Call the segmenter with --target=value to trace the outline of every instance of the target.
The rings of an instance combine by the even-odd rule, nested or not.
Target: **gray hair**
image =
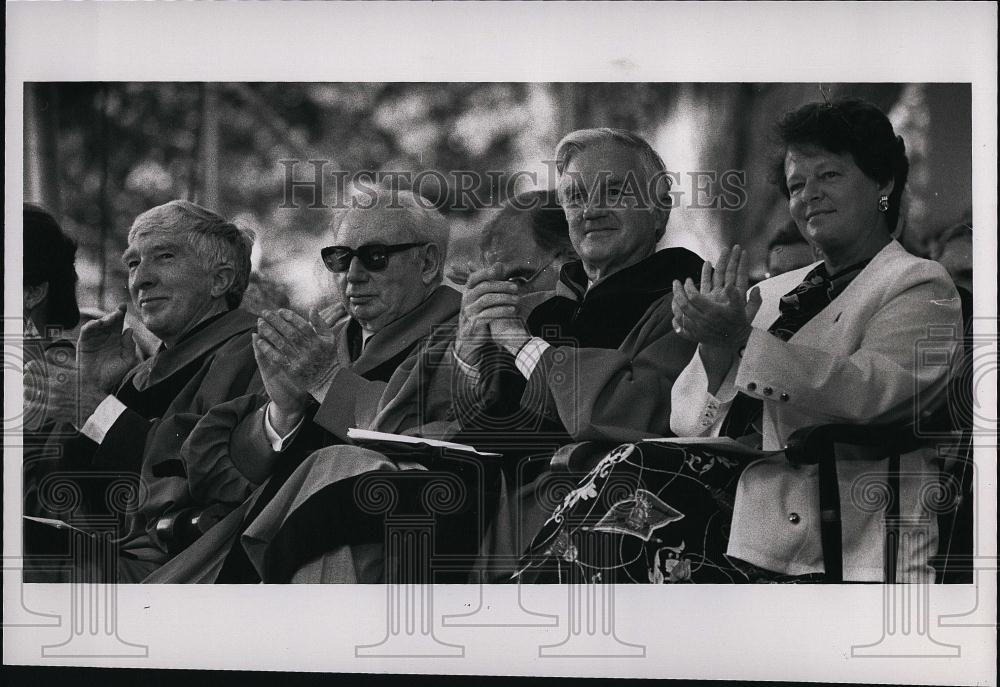
[[[249,283],[251,268],[251,253],[255,236],[253,231],[240,227],[208,209],[186,200],[174,200],[141,213],[134,221],[127,237],[130,244],[139,236],[148,232],[159,231],[183,235],[196,254],[201,257],[206,268],[210,270],[220,266],[227,266],[233,269],[234,275],[233,281],[225,296],[227,307],[231,310],[239,306]]]
[[[364,194],[355,194],[349,200],[351,206],[336,213],[331,223],[331,228],[335,233],[350,212],[378,210],[398,213],[399,224],[408,234],[412,242],[428,243],[436,246],[440,255],[438,272],[434,283],[441,283],[447,257],[450,229],[448,221],[434,206],[430,201],[408,190],[390,189],[382,187],[365,188]]]
[[[557,145],[555,154],[557,171],[561,176],[574,156],[589,146],[604,143],[613,143],[636,153],[647,182],[651,184],[649,190],[655,198],[654,206],[664,212],[668,220],[672,202],[670,194],[672,181],[662,158],[645,139],[627,130],[607,127],[574,130],[561,139]],[[666,220],[662,227],[657,227],[660,237],[665,230]]]

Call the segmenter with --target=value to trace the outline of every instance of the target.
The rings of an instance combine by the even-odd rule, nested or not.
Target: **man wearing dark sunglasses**
[[[193,488],[206,501],[244,479],[261,486],[237,510],[149,582],[260,582],[260,561],[252,561],[239,543],[241,535],[259,542],[271,535],[267,513],[293,511],[296,497],[308,503],[306,510],[331,526],[347,528],[364,546],[341,553],[341,569],[326,572],[339,580],[350,579],[379,561],[382,524],[356,508],[353,478],[378,470],[399,471],[401,464],[372,451],[343,444],[351,426],[388,432],[416,432],[437,421],[446,426],[450,409],[450,369],[440,365],[448,350],[460,303],[459,293],[441,283],[449,230],[446,219],[421,198],[409,192],[378,189],[375,196],[337,216],[318,255],[329,272],[341,305],[324,318],[315,309],[307,319],[289,310],[261,313],[253,343],[266,394],[255,394],[214,409],[195,431],[197,444],[215,452],[214,465],[202,468]],[[281,557],[265,581],[288,581],[298,565],[310,561],[303,549],[337,537],[321,535],[313,523],[283,529],[284,543],[299,553]]]

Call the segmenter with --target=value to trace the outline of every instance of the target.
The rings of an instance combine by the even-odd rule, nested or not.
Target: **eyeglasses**
[[[354,257],[357,256],[367,270],[375,272],[384,270],[387,266],[390,255],[412,248],[426,246],[427,242],[408,243],[389,245],[375,243],[367,244],[355,249],[343,246],[331,246],[321,249],[321,256],[327,269],[332,272],[347,272]]]
[[[507,278],[506,281],[513,283],[522,288],[528,285],[542,274],[552,263],[551,259],[549,262],[542,265],[532,274],[526,277],[522,275],[514,276]]]

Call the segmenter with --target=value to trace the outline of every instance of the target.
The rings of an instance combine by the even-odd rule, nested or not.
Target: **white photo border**
[[[13,3],[6,5],[5,227],[18,227],[23,191],[23,83],[30,81],[528,81],[964,82],[972,84],[976,334],[996,337],[997,8],[994,4],[954,3],[281,3]],[[312,671],[797,680],[932,684],[996,684],[996,439],[976,445],[985,491],[976,497],[983,555],[993,563],[976,586],[933,586],[927,592],[930,629],[937,643],[960,646],[959,657],[935,658],[932,651],[906,658],[852,657],[852,646],[877,641],[882,630],[883,585],[618,587],[615,596],[620,640],[646,646],[644,658],[540,658],[538,646],[559,643],[566,628],[440,628],[440,616],[476,606],[478,587],[435,587],[435,634],[440,643],[463,646],[462,657],[370,658],[356,656],[356,645],[377,643],[385,633],[386,587],[197,587],[124,585],[117,588],[117,628],[122,641],[147,648],[146,656],[43,657],[42,647],[58,644],[67,632],[68,586],[11,584],[7,562],[17,559],[21,544],[19,451],[4,452],[4,619],[19,604],[63,619],[61,626],[4,627],[4,662],[23,664],[211,668]],[[7,326],[20,314],[21,241],[18,231],[5,231],[4,309]],[[566,606],[567,590],[559,587],[524,589],[525,602],[538,612],[557,613]],[[4,368],[4,418],[20,412],[20,375]],[[965,612],[979,604],[978,626],[939,625],[942,616]],[[491,588],[493,602],[517,603],[517,587]],[[995,387],[983,402],[996,409]]]

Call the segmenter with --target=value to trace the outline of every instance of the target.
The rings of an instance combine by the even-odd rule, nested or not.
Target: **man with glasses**
[[[522,193],[503,203],[499,211],[483,228],[478,247],[482,265],[505,264],[505,280],[515,285],[519,296],[555,290],[562,265],[577,258],[570,239],[565,215],[554,190],[535,190]],[[448,278],[462,286],[467,282],[471,268],[467,270],[458,265],[453,265]]]
[[[373,471],[421,467],[344,443],[349,427],[426,434],[449,425],[450,373],[441,374],[460,307],[460,294],[441,283],[449,231],[447,221],[423,199],[407,191],[379,189],[335,218],[319,256],[329,271],[341,304],[332,317],[323,318],[314,310],[307,319],[287,309],[261,313],[253,343],[265,393],[250,395],[214,408],[194,432],[187,461],[196,468],[191,490],[205,503],[239,496],[246,480],[258,487],[244,504],[148,582],[259,582],[261,562],[251,560],[239,539],[258,542],[271,516],[318,496],[306,509],[341,527],[345,518],[357,517],[353,527],[357,547],[344,552],[338,562],[345,576],[362,579],[381,563],[381,524],[362,517],[354,501],[354,478]],[[297,528],[289,546],[300,552],[286,558],[297,562],[302,551],[325,537],[312,525]]]
[[[371,208],[350,208],[332,223],[329,246],[320,249],[321,258],[331,274],[344,315],[330,327],[313,311],[309,322],[290,310],[262,313],[254,345],[271,402],[263,426],[273,429],[276,437],[288,435],[304,417],[309,396],[320,404],[318,416],[334,434],[341,434],[349,427],[367,424],[372,400],[378,398],[392,374],[434,327],[454,317],[460,296],[454,290],[441,284],[449,234],[446,220],[425,201],[406,191],[385,191],[376,196]]]
[[[455,411],[462,427],[461,441],[504,454],[504,475],[510,488],[484,549],[488,580],[514,572],[509,562],[522,552],[552,511],[544,502],[566,477],[549,473],[550,459],[560,446],[591,440],[610,442],[632,441],[650,435],[669,435],[670,388],[696,348],[673,332],[670,306],[673,280],[699,279],[703,260],[683,248],[656,249],[664,235],[671,207],[670,180],[662,159],[645,140],[627,131],[605,128],[573,131],[557,144],[558,197],[568,223],[570,240],[580,260],[563,265],[555,293],[522,318],[525,300],[502,264],[489,265],[469,275],[455,348],[457,366]]]

